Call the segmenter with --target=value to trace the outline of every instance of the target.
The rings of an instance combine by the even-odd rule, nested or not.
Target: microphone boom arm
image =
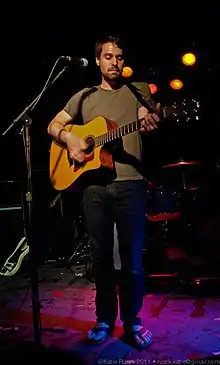
[[[52,86],[57,79],[65,72],[69,65],[66,65],[57,75],[51,82],[46,85],[43,89],[31,103],[16,117],[6,130],[2,133],[1,138],[5,136],[17,122],[24,120],[24,118],[27,114],[27,112],[31,111],[35,105],[48,88]]]

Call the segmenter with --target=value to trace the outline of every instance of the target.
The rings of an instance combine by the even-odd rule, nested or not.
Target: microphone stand
[[[41,335],[42,329],[41,324],[40,307],[38,285],[38,275],[37,264],[35,258],[35,248],[33,230],[33,207],[32,184],[32,169],[31,165],[30,132],[30,128],[32,124],[32,120],[27,113],[33,110],[38,101],[45,91],[64,73],[68,66],[67,64],[50,83],[46,84],[41,92],[13,121],[9,127],[2,133],[1,138],[5,136],[18,122],[21,122],[22,126],[21,132],[19,134],[23,133],[24,150],[26,162],[27,176],[27,183],[26,190],[25,199],[27,206],[27,212],[25,215],[26,237],[29,247],[29,252],[31,272],[31,281],[32,303],[33,326],[34,334],[34,340],[37,345],[41,345]]]

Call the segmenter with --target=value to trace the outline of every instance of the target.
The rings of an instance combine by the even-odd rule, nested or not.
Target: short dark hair
[[[99,59],[102,51],[102,48],[103,44],[110,42],[115,44],[116,45],[121,49],[123,49],[123,43],[119,36],[110,36],[106,35],[108,36],[104,36],[97,40],[95,44],[95,57]]]

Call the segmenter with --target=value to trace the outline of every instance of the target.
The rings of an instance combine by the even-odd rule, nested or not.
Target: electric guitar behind
[[[140,129],[142,120],[131,121],[122,126],[118,126],[114,121],[110,121],[103,117],[98,117],[84,125],[67,125],[64,130],[71,132],[85,141],[88,146],[86,152],[87,157],[83,163],[79,163],[71,159],[65,145],[60,144],[56,141],[52,141],[50,152],[50,177],[53,187],[57,190],[64,190],[74,183],[76,183],[80,178],[85,177],[88,172],[93,172],[101,168],[102,170],[111,171],[114,167],[112,156],[108,149],[106,149],[106,145]],[[191,117],[195,117],[199,115],[199,102],[191,98],[189,101],[185,100],[180,104],[174,104],[170,107],[165,108],[166,112],[166,119],[174,119],[178,122],[179,117],[186,119]],[[152,104],[149,101],[149,110],[152,110]]]
[[[9,257],[6,260],[0,267],[0,277],[2,276],[7,277],[15,275],[19,269],[22,264],[22,263],[26,256],[29,252],[29,246],[28,246],[26,237],[22,237],[22,238],[18,243],[16,247]]]

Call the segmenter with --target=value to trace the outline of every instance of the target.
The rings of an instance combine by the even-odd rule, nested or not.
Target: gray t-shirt
[[[63,109],[72,117],[72,123],[77,125],[77,118],[80,105],[83,122],[85,124],[97,117],[103,117],[112,120],[119,126],[138,120],[138,110],[141,106],[133,94],[125,84],[122,87],[116,90],[105,90],[98,86],[94,88],[92,93],[89,88],[85,88],[74,95],[67,103]],[[135,180],[143,178],[141,171],[141,136],[139,131],[135,131],[122,137],[123,144],[123,148],[126,153],[117,160],[115,160],[116,180]],[[147,83],[136,82],[132,84],[140,90],[145,100],[150,100],[150,90]]]

